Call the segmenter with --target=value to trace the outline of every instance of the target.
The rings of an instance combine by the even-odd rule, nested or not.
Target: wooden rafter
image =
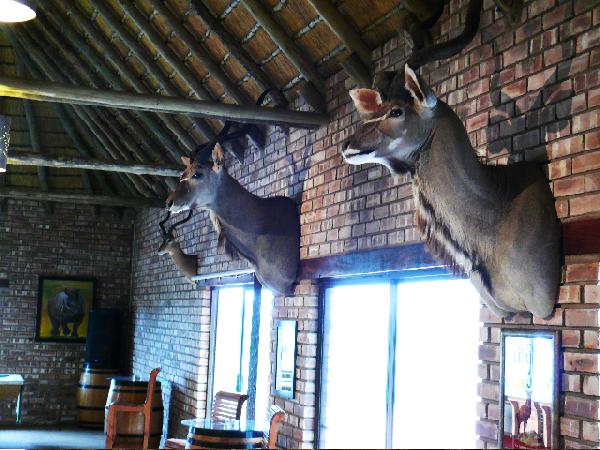
[[[58,202],[108,206],[115,207],[148,208],[164,208],[165,204],[163,199],[156,198],[136,197],[129,197],[109,195],[99,195],[64,192],[43,192],[35,189],[2,187],[0,189],[0,198],[22,199],[29,200]]]
[[[31,144],[33,151],[41,155],[43,153],[41,143],[39,137],[39,131],[33,109],[32,102],[28,100],[24,100],[23,105],[28,126]],[[38,179],[40,187],[43,191],[48,191],[47,170],[42,166],[38,166],[37,169]],[[17,75],[24,78],[27,74],[24,64],[20,58],[15,57],[15,63]]]
[[[138,40],[133,37],[125,28],[120,20],[112,10],[103,1],[93,2],[94,8],[99,12],[111,28],[119,37],[119,38],[135,56],[145,67],[156,80],[161,88],[170,96],[181,95],[173,78],[166,75],[153,60],[153,56],[147,51],[143,47]],[[200,120],[195,120],[193,123],[202,134],[205,140],[209,140],[214,136],[214,132],[207,122]]]
[[[367,67],[371,67],[372,64],[371,51],[363,41],[358,33],[353,28],[349,22],[330,0],[308,0],[329,26],[351,52],[356,53],[363,64]]]
[[[106,66],[105,60],[114,65],[119,74],[132,86],[139,92],[145,92],[139,80],[128,67],[124,64],[111,46],[100,35],[98,43],[102,50],[104,59],[76,32],[69,22],[58,13],[49,8],[50,1],[39,5],[44,11],[49,19],[53,22],[55,27],[75,46],[91,67],[97,70],[109,84],[118,89],[128,89],[117,74],[110,71]],[[156,116],[142,112],[135,115],[147,129],[143,134],[152,133],[176,162],[181,154],[177,140],[165,130]],[[164,158],[156,153],[157,161]],[[92,26],[88,28],[95,30]]]
[[[163,177],[179,177],[182,171],[180,168],[172,166],[166,167],[162,165],[148,164],[137,164],[124,161],[119,161],[100,159],[86,159],[67,156],[50,156],[32,152],[21,152],[17,153],[13,152],[8,155],[7,162],[11,165],[33,165],[41,167],[70,168],[89,170],[95,170],[143,175],[151,175]]]
[[[23,44],[22,47],[27,49],[27,51],[33,60],[40,68],[51,80],[60,81],[65,81],[65,77],[44,51],[48,49],[39,42],[36,42],[31,36],[31,30],[25,33],[25,27],[14,30]],[[81,129],[85,134],[90,132],[102,145],[95,147],[103,154],[110,153],[110,148],[112,151],[111,157],[116,157],[115,149],[111,147],[111,143],[107,136],[108,130],[103,129],[97,125],[93,111],[84,108],[73,106],[73,111],[86,126],[86,128]],[[133,189],[129,189],[132,194],[138,192],[145,196],[151,196],[150,188],[150,184],[145,184],[144,181],[130,174],[120,175],[125,186]],[[93,137],[90,141],[94,142]]]
[[[240,122],[273,124],[273,123],[301,128],[316,128],[327,123],[328,115],[308,112],[292,111],[276,108],[235,105],[161,96],[156,96],[105,90],[96,90],[59,83],[24,80],[19,78],[0,76],[0,95],[17,98],[80,105],[90,105],[168,113],[183,113],[206,117],[225,118]]]
[[[190,54],[202,64],[211,76],[217,80],[223,87],[225,91],[239,104],[251,104],[253,103],[246,93],[239,89],[223,70],[197,42],[196,38],[184,27],[180,23],[162,2],[162,0],[150,0],[150,4],[162,17],[167,23],[173,32],[178,35],[188,48]]]
[[[268,10],[257,0],[241,0],[241,2],[248,10],[254,18],[281,49],[284,54],[296,67],[305,79],[311,83],[321,94],[325,94],[325,82],[314,66],[303,56],[301,51],[296,44],[286,33],[282,26],[277,23],[271,16]]]
[[[76,150],[84,157],[91,157],[91,152],[76,131],[72,121],[64,106],[56,104],[51,104],[54,111],[62,125],[64,130],[71,140]],[[13,36],[9,32],[8,36],[15,50],[16,57],[22,60],[33,77],[41,77],[41,74]],[[109,194],[115,194],[115,191],[102,174],[97,172],[92,172],[92,174],[105,192]],[[83,182],[87,185],[88,183]]]
[[[276,102],[279,106],[287,106],[287,101],[279,89],[275,88],[273,83],[264,70],[256,63],[245,49],[239,44],[216,18],[212,14],[208,8],[199,0],[191,0],[191,5],[198,15],[206,25],[210,31],[217,36],[228,50],[240,63],[257,82],[261,89],[266,90],[271,90],[271,94]]]
[[[49,42],[53,42],[61,55],[68,61],[70,66],[79,73],[80,77],[86,81],[90,87],[100,87],[104,85],[112,85],[111,81],[119,80],[109,71],[95,55],[88,58],[85,54],[81,57],[70,51],[68,47],[59,43],[55,38],[59,31],[44,17],[38,17],[37,22],[41,24],[40,29]],[[109,110],[101,108],[98,112],[100,116],[104,117],[114,131],[122,134],[121,127],[125,127],[130,135],[142,146],[146,156],[139,151],[133,144],[130,137],[121,137],[121,142],[128,146],[138,161],[146,163],[148,155],[154,161],[166,163],[166,159],[156,149],[156,145],[148,134],[137,120],[138,116],[133,112],[122,110],[112,110],[116,118],[109,118]],[[174,180],[168,179],[164,181],[171,190],[177,186]],[[91,70],[83,61],[87,61],[97,69],[97,73]],[[82,39],[74,44],[83,44]],[[156,191],[157,186],[153,189]]]
[[[371,69],[372,64],[371,51],[362,40],[360,36],[352,27],[346,18],[341,14],[330,0],[309,0],[311,4],[334,32],[342,41],[346,47],[353,54],[341,63],[342,67],[357,84],[364,87],[371,87]]]

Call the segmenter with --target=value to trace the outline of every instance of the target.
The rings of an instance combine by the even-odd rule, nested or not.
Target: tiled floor
[[[84,448],[93,449],[104,448],[104,436],[102,431],[90,431],[74,428],[63,429],[53,428],[32,428],[20,427],[10,428],[4,427],[0,429],[0,448],[4,449],[9,448],[17,449],[32,448]]]

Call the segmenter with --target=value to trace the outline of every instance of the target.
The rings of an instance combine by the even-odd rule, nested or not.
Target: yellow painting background
[[[65,288],[71,288],[78,289],[84,300],[85,309],[83,321],[78,329],[78,338],[86,338],[88,330],[88,326],[89,312],[92,307],[93,297],[93,282],[78,280],[44,279],[42,287],[42,308],[40,316],[39,333],[39,338],[63,338],[67,339],[73,337],[64,335],[61,330],[59,336],[51,336],[52,324],[48,314],[48,300]],[[72,323],[69,323],[68,327],[72,332]]]

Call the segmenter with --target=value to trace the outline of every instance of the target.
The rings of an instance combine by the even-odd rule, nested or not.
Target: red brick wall
[[[480,157],[493,163],[504,163],[508,160],[550,158],[551,185],[557,197],[557,211],[563,221],[600,213],[599,186],[598,92],[600,43],[598,2],[585,0],[561,2],[551,0],[526,2],[525,22],[512,32],[494,12],[493,1],[487,0],[484,7],[481,28],[473,43],[456,58],[429,66],[422,71],[440,97],[449,103],[465,121],[472,141]],[[328,80],[326,98],[332,121],[317,131],[270,129],[266,150],[249,149],[243,166],[231,161],[230,173],[251,191],[262,196],[282,194],[298,198],[301,215],[301,257],[306,258],[399,244],[420,240],[413,225],[414,204],[408,176],[393,178],[379,166],[352,167],[341,162],[340,142],[352,132],[357,119],[347,91],[352,85],[342,71]],[[154,365],[162,365],[174,391],[182,394],[172,399],[171,423],[188,414],[203,415],[206,386],[209,293],[205,290],[191,291],[169,262],[153,255],[160,241],[157,233],[158,211],[141,214],[136,223],[134,290],[134,369],[146,371]],[[497,436],[498,348],[500,327],[559,327],[563,332],[565,368],[561,401],[561,433],[569,446],[597,446],[598,394],[598,289],[598,254],[567,259],[567,273],[556,314],[550,321],[533,321],[525,313],[501,324],[482,307],[480,390],[479,446],[493,446]],[[313,282],[301,281],[293,297],[276,297],[273,318],[298,317],[301,340],[298,345],[297,395],[294,400],[275,399],[289,414],[281,433],[280,445],[287,447],[312,447],[314,435],[316,354],[317,289]],[[205,213],[198,213],[191,225],[185,227],[185,252],[198,254],[201,274],[246,267],[245,262],[232,261],[216,248],[215,235]],[[461,31],[466,1],[451,0],[434,32],[436,39],[446,39]],[[400,68],[406,51],[402,36],[373,51],[376,70]]]
[[[129,300],[132,221],[122,221],[120,215],[113,215],[114,210],[100,210],[98,216],[93,216],[91,207],[67,205],[56,205],[50,214],[40,202],[3,201],[0,219],[0,278],[9,278],[9,288],[0,291],[0,373],[18,373],[24,376],[23,421],[27,423],[43,423],[76,420],[76,390],[85,355],[85,345],[80,343],[66,344],[34,341],[38,298],[38,278],[40,274],[89,277],[97,278],[97,307],[119,307],[127,316]],[[0,422],[14,422],[15,403],[3,400],[0,404]]]

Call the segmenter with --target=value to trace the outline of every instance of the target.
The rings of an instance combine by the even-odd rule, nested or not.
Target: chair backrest
[[[153,399],[154,392],[155,390],[156,380],[157,376],[161,369],[160,368],[156,368],[151,371],[148,384],[148,387],[146,399],[144,403],[145,406],[147,406],[151,407]]]
[[[276,405],[270,405],[269,412],[267,418],[267,427],[264,432],[263,437],[263,448],[271,449],[275,449],[280,428],[281,424],[284,420],[286,415],[285,411],[280,407]]]
[[[223,391],[220,391],[215,394],[212,405],[211,416],[212,420],[239,420],[241,416],[241,413],[244,402],[248,399],[248,395]]]

